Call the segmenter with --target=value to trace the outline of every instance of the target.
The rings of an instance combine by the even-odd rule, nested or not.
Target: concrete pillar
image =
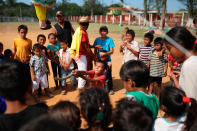
[[[102,24],[102,15],[100,15],[100,24]]]
[[[115,18],[114,14],[113,17],[112,22],[114,25]]]
[[[131,14],[129,14],[128,23],[129,26],[131,23]]]
[[[122,25],[122,15],[120,15],[120,25]]]
[[[138,18],[138,23],[140,27],[141,24],[141,15],[139,13]]]
[[[184,24],[184,19],[185,13],[183,11],[182,15],[181,24],[182,27]]]

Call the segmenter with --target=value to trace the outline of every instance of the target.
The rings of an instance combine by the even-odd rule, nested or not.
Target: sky
[[[185,8],[183,4],[177,0],[167,0],[167,10],[170,11],[179,11],[177,10],[181,9]],[[145,0],[125,0],[125,3],[131,6],[137,8],[142,9],[144,8],[143,1]],[[102,3],[106,5],[111,5],[113,2],[113,4],[115,3],[119,3],[120,0],[98,0]],[[83,6],[83,1],[85,0],[68,0],[68,2],[76,3],[81,6],[82,4]],[[29,4],[31,3],[31,0],[16,0],[19,2],[23,2]],[[57,0],[57,2],[61,2],[61,0]]]

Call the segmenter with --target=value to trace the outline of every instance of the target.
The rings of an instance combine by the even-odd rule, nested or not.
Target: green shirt
[[[126,97],[131,98],[129,99],[135,100],[143,104],[149,109],[151,110],[153,114],[153,118],[156,119],[160,105],[159,106],[159,101],[156,96],[152,94],[150,95],[143,93],[145,92],[139,91],[135,91],[131,92],[128,92],[126,95]]]

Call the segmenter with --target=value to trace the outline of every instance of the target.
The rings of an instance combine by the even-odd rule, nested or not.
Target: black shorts
[[[150,77],[150,83],[156,82],[158,84],[162,84],[162,77]]]

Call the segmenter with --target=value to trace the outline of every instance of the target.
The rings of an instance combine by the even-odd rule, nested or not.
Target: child
[[[165,40],[165,44],[170,53],[173,57],[178,63],[183,63],[181,70],[179,81],[178,83],[178,79],[176,77],[176,75],[178,75],[177,71],[176,74],[171,76],[175,83],[175,86],[183,89],[188,97],[191,97],[197,99],[197,67],[197,56],[195,56],[197,53],[197,41],[196,39],[186,28],[182,27],[177,27],[172,29],[166,34],[166,35],[170,37],[177,42],[177,44],[185,48],[188,52],[182,52],[166,39]],[[193,56],[189,56],[185,53],[188,53],[189,51],[192,55]]]
[[[154,48],[152,47],[151,42],[152,42],[154,37],[152,33],[146,33],[144,36],[144,46],[140,47],[140,55],[139,59],[146,64],[147,64],[149,55]]]
[[[37,41],[42,47],[42,51],[47,57],[48,58],[49,57],[47,52],[47,48],[44,46],[46,42],[46,38],[45,35],[41,34],[40,33],[37,37]]]
[[[126,39],[126,32],[130,29],[127,27],[125,27],[124,32],[122,35],[122,40],[125,41]]]
[[[43,108],[41,108],[36,105],[28,106],[26,103],[26,97],[25,97],[29,90],[31,90],[31,84],[32,84],[29,70],[27,70],[26,65],[22,64],[21,62],[11,61],[8,61],[0,63],[0,96],[1,96],[5,99],[6,107],[4,114],[0,115],[0,130],[3,131],[17,131],[24,125],[30,121],[47,112],[48,111]]]
[[[63,78],[69,75],[72,71],[73,69],[74,71],[74,67],[73,60],[70,55],[70,48],[68,46],[68,42],[61,42],[61,48],[59,52],[59,59],[61,67],[61,77]],[[76,86],[77,82],[75,76],[72,75],[70,78],[70,81],[73,86]],[[62,82],[62,86],[64,90],[63,92],[62,90],[62,94],[66,94],[66,80],[65,80],[63,81]]]
[[[165,113],[165,114],[162,118],[158,118],[156,119],[154,127],[155,131],[182,131],[184,130],[189,131],[191,127],[194,123],[196,119],[197,113],[197,104],[195,99],[187,97],[185,93],[181,90],[177,88],[173,87],[166,87],[162,89],[160,97],[160,102],[161,108]]]
[[[32,41],[26,37],[28,30],[27,26],[25,25],[21,25],[18,27],[18,31],[20,38],[16,38],[14,41],[14,56],[16,60],[18,60],[27,65],[29,64],[29,62],[31,55],[32,45]]]
[[[134,40],[135,36],[135,32],[132,30],[128,30],[126,33],[126,41],[123,42],[120,47],[120,52],[124,53],[123,54],[123,63],[125,63],[130,60],[137,60],[139,55],[139,47],[138,42]]]
[[[51,116],[58,121],[59,121],[60,118],[63,119],[62,123],[66,124],[70,129],[71,127],[73,131],[79,131],[81,124],[81,120],[80,111],[78,107],[74,104],[72,102],[66,101],[61,101],[59,102],[53,107],[51,112]]]
[[[101,89],[94,87],[96,88],[92,88],[85,90],[86,91],[80,93],[80,98],[79,100],[81,109],[81,113],[83,117],[86,121],[88,125],[88,129],[85,130],[90,131],[106,131],[110,130],[108,127],[112,119],[111,120],[112,112],[112,106],[109,99],[108,93]]]
[[[3,50],[3,45],[0,41],[0,62],[2,62],[6,60],[5,56],[2,54]]]
[[[44,46],[46,42],[46,38],[45,35],[41,34],[40,33],[37,37],[37,42],[41,45],[42,49],[42,53],[44,53],[45,54],[47,58],[49,58],[48,51],[47,53],[47,48]],[[38,90],[38,95],[41,96],[42,95],[42,91],[41,86],[40,84]],[[47,75],[47,81],[48,79],[48,73]],[[49,88],[49,87],[48,86],[48,88]],[[45,90],[46,92],[46,89]]]
[[[149,71],[145,64],[143,62],[134,60],[131,60],[127,62],[121,67],[120,74],[120,76],[124,83],[124,87],[125,87],[128,93],[126,95],[130,100],[134,100],[144,104],[147,108],[151,110],[153,114],[153,116],[154,120],[157,116],[157,115],[159,108],[159,102],[156,96],[152,94],[149,95],[146,89],[147,86],[149,82]]]
[[[37,43],[33,47],[34,56],[31,57],[30,63],[30,67],[31,75],[33,83],[33,87],[35,96],[36,98],[37,96],[39,85],[40,83],[41,85],[45,90],[46,88],[46,93],[48,97],[54,97],[52,96],[54,95],[50,94],[48,86],[47,74],[50,74],[50,71],[48,65],[48,60],[44,54],[42,54],[42,49],[41,45]]]
[[[104,62],[106,70],[104,74],[106,78],[105,83],[105,90],[109,93],[112,89],[113,85],[112,76],[112,71],[110,67],[109,65],[108,67],[109,57],[106,55],[104,55],[102,54],[108,52],[104,50],[103,50],[101,51],[100,51],[99,55],[101,56],[100,59],[103,63]]]
[[[148,131],[152,131],[153,123],[153,116],[151,111],[142,104],[141,103],[133,102],[129,100],[124,98],[117,102],[116,108],[113,125],[114,125],[114,131]]]
[[[60,49],[60,42],[58,42],[57,43],[55,34],[51,33],[48,35],[49,43],[47,46],[49,57],[49,58],[51,61],[51,65],[53,73],[53,76],[56,77],[57,77],[57,71],[60,79],[61,76],[61,68],[59,64],[58,52]],[[60,82],[59,81],[59,86],[58,87],[58,82],[56,79],[55,81],[56,89],[60,88],[61,86]]]
[[[13,54],[11,50],[10,49],[6,49],[4,52],[4,57],[5,55],[6,60],[13,60]]]
[[[112,70],[111,56],[113,54],[115,45],[114,44],[113,40],[111,40],[113,39],[107,36],[108,32],[108,28],[105,26],[101,26],[99,32],[101,36],[101,37],[96,38],[96,40],[94,42],[93,46],[96,47],[95,49],[95,53],[96,53],[98,58],[100,59],[101,56],[99,54],[102,50],[106,50],[107,52],[102,54],[102,56],[108,56],[108,64],[109,68],[111,68]],[[113,88],[114,87],[110,87],[111,89],[109,93],[110,94],[112,95],[113,93],[114,95]],[[100,48],[98,49],[97,49],[98,48]]]
[[[104,74],[105,70],[105,63],[100,61],[98,61],[97,63],[96,61],[95,70],[91,70],[86,72],[84,71],[73,71],[73,74],[75,74],[81,77],[90,82],[90,83],[89,87],[91,88],[95,86],[99,87],[104,89],[105,81],[106,78]],[[88,76],[83,76],[86,75]]]
[[[148,67],[150,71],[150,83],[151,81],[150,86],[149,92],[151,95],[154,86],[154,82],[157,82],[158,86],[157,92],[156,94],[159,99],[160,90],[162,85],[162,77],[166,76],[167,75],[168,63],[167,55],[166,54],[164,50],[163,52],[163,42],[162,38],[158,37],[154,40],[154,49],[150,54],[148,58],[147,68]]]

